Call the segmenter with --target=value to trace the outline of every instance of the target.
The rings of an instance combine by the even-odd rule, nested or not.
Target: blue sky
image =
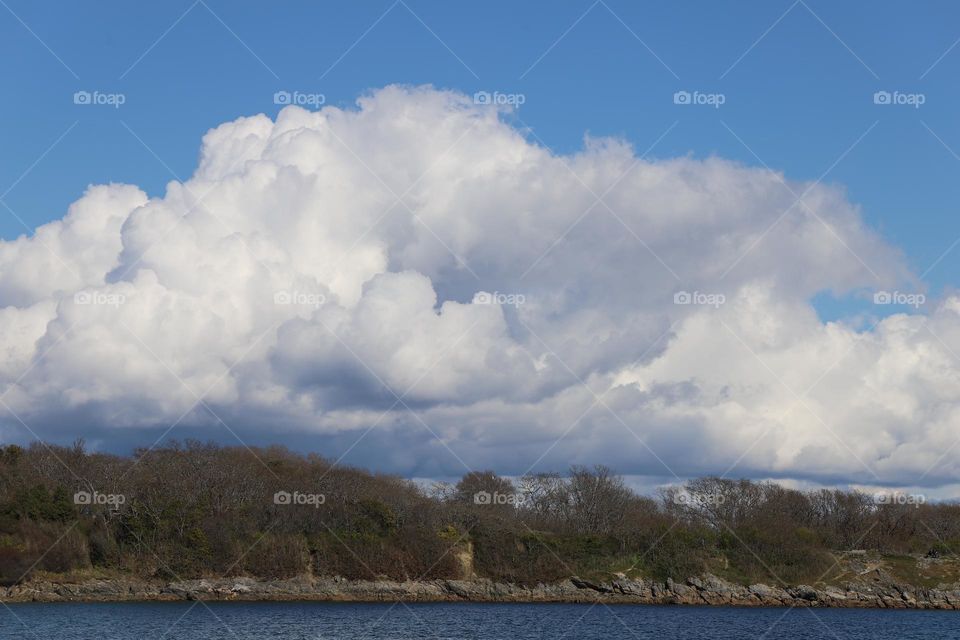
[[[904,250],[919,273],[925,272],[960,235],[957,215],[960,127],[955,115],[960,49],[950,50],[960,36],[956,3],[848,2],[548,2],[306,2],[264,3],[205,0],[132,5],[126,2],[37,2],[6,0],[0,11],[0,52],[8,62],[1,76],[7,98],[0,103],[4,143],[0,161],[0,182],[12,185],[66,130],[70,130],[3,199],[30,227],[59,217],[89,183],[135,182],[157,196],[173,174],[186,178],[195,166],[199,136],[213,126],[241,115],[278,111],[271,98],[277,89],[323,93],[328,104],[349,105],[364,91],[391,83],[427,83],[471,93],[480,90],[525,94],[518,116],[545,145],[562,152],[578,149],[584,134],[623,136],[643,152],[657,141],[652,157],[717,154],[752,164],[764,163],[796,179],[822,179],[845,185],[869,222]],[[120,108],[86,108],[71,103],[76,90],[124,93],[127,102]],[[678,90],[724,93],[726,101],[719,109],[677,106],[671,96]],[[877,90],[924,93],[922,107],[873,104]],[[960,253],[952,252],[929,272],[932,287],[950,284]],[[0,219],[0,235],[12,239],[26,230],[7,210]]]
[[[170,431],[260,443],[280,440],[410,476],[449,476],[480,466],[521,474],[532,460],[545,469],[607,460],[626,473],[663,479],[724,471],[805,481],[951,485],[960,472],[951,461],[960,408],[960,298],[953,294],[960,257],[958,216],[960,9],[950,2],[512,2],[234,2],[203,0],[156,3],[0,1],[0,78],[7,98],[0,103],[0,377],[13,419],[0,420],[2,439],[69,441],[82,434],[99,447],[127,450]],[[877,282],[899,286],[919,275],[931,305],[872,304]],[[351,110],[313,114],[276,104],[277,92],[323,97],[323,104]],[[468,100],[479,92],[509,96],[520,107],[503,113]],[[40,224],[60,220],[75,201],[80,213],[46,235],[11,243]],[[809,214],[768,170],[809,186]],[[625,139],[646,164],[612,144],[583,154],[585,137]],[[719,304],[677,303],[678,289],[727,297]],[[220,127],[206,144],[207,166],[193,181],[205,132]],[[211,196],[202,208],[190,203],[198,186]],[[84,193],[89,184],[134,184],[144,191],[116,186]],[[493,294],[531,304],[501,305]],[[596,195],[616,185],[601,207]]]

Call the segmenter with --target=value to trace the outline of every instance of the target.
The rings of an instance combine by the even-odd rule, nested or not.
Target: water
[[[295,640],[468,640],[611,640],[615,638],[670,640],[765,638],[781,640],[914,639],[960,638],[960,613],[931,611],[739,609],[716,607],[620,606],[551,604],[352,604],[328,603],[181,603],[96,604],[15,604],[0,606],[0,638],[47,640],[261,640],[272,639]]]

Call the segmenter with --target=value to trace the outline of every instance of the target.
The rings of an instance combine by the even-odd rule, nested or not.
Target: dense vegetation
[[[279,447],[253,450],[189,442],[136,452],[129,458],[47,445],[0,447],[0,581],[9,585],[40,573],[67,573],[79,576],[129,574],[166,579],[242,575],[279,579],[305,574],[364,579],[413,579],[481,577],[530,584],[576,575],[587,577],[621,572],[634,575],[683,578],[709,571],[740,581],[814,581],[830,572],[836,550],[871,549],[888,554],[946,555],[960,546],[960,505],[949,504],[880,503],[871,495],[840,490],[796,491],[772,483],[706,478],[663,490],[657,497],[638,496],[606,468],[574,468],[566,475],[539,474],[513,482],[489,472],[469,473],[456,484],[425,489],[407,480],[336,465],[316,455],[301,456]]]

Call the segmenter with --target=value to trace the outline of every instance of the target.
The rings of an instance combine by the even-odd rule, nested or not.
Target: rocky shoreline
[[[877,577],[873,584],[861,583],[837,587],[816,588],[805,585],[783,588],[757,584],[744,587],[710,574],[680,582],[669,580],[665,582],[617,577],[607,582],[596,582],[575,577],[556,583],[528,587],[482,580],[382,581],[355,581],[338,578],[303,578],[269,581],[241,578],[156,582],[133,579],[94,580],[81,582],[34,581],[0,590],[0,600],[6,603],[25,602],[96,602],[221,601],[436,602],[563,603],[652,604],[741,606],[878,608],[960,610],[960,589],[920,589],[892,584]]]

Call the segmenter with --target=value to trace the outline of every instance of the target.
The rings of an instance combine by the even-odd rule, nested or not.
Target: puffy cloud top
[[[722,472],[811,480],[943,484],[957,479],[955,456],[960,395],[960,300],[949,297],[926,315],[892,315],[874,324],[821,322],[811,305],[813,295],[917,286],[900,253],[869,228],[841,189],[715,158],[640,159],[623,140],[587,139],[581,152],[563,157],[530,141],[497,110],[450,91],[391,86],[362,97],[356,110],[285,108],[274,122],[262,114],[224,124],[204,136],[197,172],[156,199],[129,185],[91,186],[62,219],[0,246],[0,377],[5,382],[6,437],[28,430],[48,438],[81,431],[93,440],[181,425],[262,437],[294,432],[348,445],[371,429],[381,467],[409,474],[458,474],[466,468],[492,467],[508,474],[578,462],[607,462],[622,472],[669,477]]]

